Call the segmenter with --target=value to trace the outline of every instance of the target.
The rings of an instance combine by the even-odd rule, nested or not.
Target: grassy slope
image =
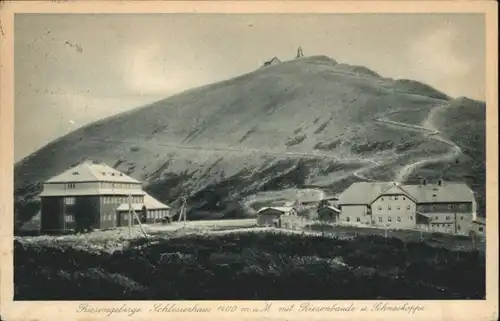
[[[485,141],[486,137],[485,126],[486,107],[485,103],[464,98],[460,98],[450,102],[447,107],[439,111],[434,121],[444,137],[452,141],[461,148],[463,155],[458,158],[456,162],[448,163],[442,163],[430,166],[426,166],[414,174],[429,177],[441,176],[447,180],[465,180],[474,191],[478,202],[478,215],[485,216],[485,174],[486,154]]]
[[[372,236],[359,237],[351,241],[322,237],[287,236],[272,234],[247,233],[215,237],[201,236],[189,236],[157,241],[149,245],[140,242],[126,249],[111,254],[103,252],[98,253],[50,246],[44,246],[15,242],[15,300],[131,299],[162,300],[193,299],[231,300],[246,299],[410,299],[450,299],[483,298],[485,293],[485,268],[484,253],[476,251],[452,251],[416,242],[403,242],[397,239]]]
[[[415,158],[442,151],[442,146],[420,135],[381,127],[372,121],[377,117],[413,114],[422,118],[435,106],[448,102],[448,97],[427,86],[414,82],[385,79],[363,67],[340,64],[324,56],[299,59],[272,66],[219,83],[194,89],[138,109],[93,123],[51,143],[17,164],[15,168],[16,209],[22,221],[34,214],[37,205],[33,198],[40,190],[39,183],[87,157],[103,161],[146,182],[146,189],[164,202],[173,202],[183,192],[209,188],[216,194],[211,205],[200,193],[191,199],[191,205],[204,203],[206,208],[231,216],[242,211],[237,202],[241,197],[258,191],[305,185],[326,186],[338,192],[359,178],[351,175],[355,170],[366,165],[361,162],[376,154],[386,169],[373,172],[372,176],[379,179],[392,179],[394,170]],[[298,156],[291,158],[279,153],[286,152],[315,152],[338,156],[341,160],[331,158],[303,159]],[[215,205],[219,199],[230,203],[221,209]],[[209,150],[209,148],[233,148],[234,152]],[[176,148],[178,144],[194,146],[191,150]],[[361,163],[353,162],[351,158],[360,159]]]

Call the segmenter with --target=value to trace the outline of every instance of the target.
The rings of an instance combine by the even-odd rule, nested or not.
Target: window
[[[123,217],[125,220],[128,220],[128,214],[124,214]]]
[[[460,230],[460,225],[458,225],[457,228],[457,230]]]
[[[350,217],[346,217],[346,221],[349,222],[350,221]]]
[[[379,205],[378,208],[378,210],[382,210],[382,206]]]
[[[381,201],[384,201],[384,198],[382,196]]]
[[[479,227],[478,231],[479,230],[481,232],[483,232],[483,227]]]
[[[71,184],[67,184],[67,188],[70,189],[74,189],[76,187],[74,183],[69,183]]]
[[[450,218],[450,216],[446,216],[446,218],[444,219],[449,220]]]
[[[388,205],[388,209],[390,212],[391,208],[391,205]]]
[[[408,219],[413,220],[413,217],[411,216],[408,217],[410,218]]]
[[[66,197],[64,200],[64,201],[66,205],[70,205],[75,204],[75,198],[73,197]]]
[[[403,196],[402,199],[405,200],[407,199]]]
[[[73,172],[72,175],[79,175],[79,173],[77,172]]]
[[[378,217],[378,221],[381,222],[382,222],[383,218],[382,220],[382,217]]]
[[[388,222],[392,222],[392,217],[389,216],[388,218]]]
[[[407,205],[407,210],[410,210],[411,206],[409,205]]]
[[[398,216],[397,219],[398,222],[401,222],[401,217]]]
[[[397,210],[400,210],[400,206],[397,206]]]
[[[394,200],[398,200],[398,196],[396,196],[395,195]]]
[[[464,220],[464,217],[462,216],[460,216],[460,220]]]
[[[460,209],[465,209],[466,205],[465,207],[465,204],[461,204],[460,207]]]
[[[452,204],[448,204],[448,209],[452,209]]]
[[[65,221],[68,222],[73,222],[74,220],[73,216],[71,215],[65,215]]]
[[[361,221],[360,217],[357,217],[356,221],[357,219],[357,222],[360,222]]]

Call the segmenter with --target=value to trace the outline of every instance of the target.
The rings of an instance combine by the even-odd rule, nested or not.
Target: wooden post
[[[129,194],[128,197],[128,203],[129,207],[128,216],[128,226],[129,238],[131,238],[131,227],[132,223],[131,219],[132,215],[132,203],[131,194]]]
[[[133,213],[134,213],[134,217],[138,220],[138,223],[141,229],[141,230],[146,238],[148,237],[148,235],[145,230],[141,222],[139,217],[136,212],[132,209]]]

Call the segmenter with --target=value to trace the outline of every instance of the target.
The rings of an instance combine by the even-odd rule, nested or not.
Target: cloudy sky
[[[17,14],[15,20],[15,160],[20,160],[52,140],[92,121],[147,104],[189,88],[230,78],[256,69],[267,59],[276,56],[283,60],[293,58],[298,46],[302,46],[306,55],[324,54],[344,63],[363,65],[386,77],[412,79],[424,82],[452,96],[465,96],[484,101],[485,79],[485,33],[483,16],[471,14],[404,14],[384,15],[380,14],[266,15],[165,14],[143,15],[41,15]]]

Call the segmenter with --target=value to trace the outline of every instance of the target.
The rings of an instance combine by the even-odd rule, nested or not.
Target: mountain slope
[[[15,165],[16,208],[21,222],[32,215],[36,205],[34,198],[40,189],[39,183],[86,158],[100,160],[145,182],[145,188],[161,200],[168,203],[174,202],[182,193],[192,193],[190,205],[198,210],[190,212],[192,219],[201,214],[232,216],[253,211],[244,198],[260,191],[270,191],[293,187],[320,186],[339,192],[351,182],[363,179],[394,179],[402,167],[418,158],[447,153],[450,147],[431,139],[425,133],[394,128],[376,121],[381,118],[418,124],[424,122],[434,107],[457,104],[454,100],[424,84],[416,82],[387,79],[364,67],[346,65],[324,56],[302,58],[267,67],[226,81],[190,90],[146,106],[99,121],[79,129],[51,143]],[[450,128],[449,138],[460,140],[456,135],[464,135]],[[484,119],[477,119],[477,128],[484,128]]]

